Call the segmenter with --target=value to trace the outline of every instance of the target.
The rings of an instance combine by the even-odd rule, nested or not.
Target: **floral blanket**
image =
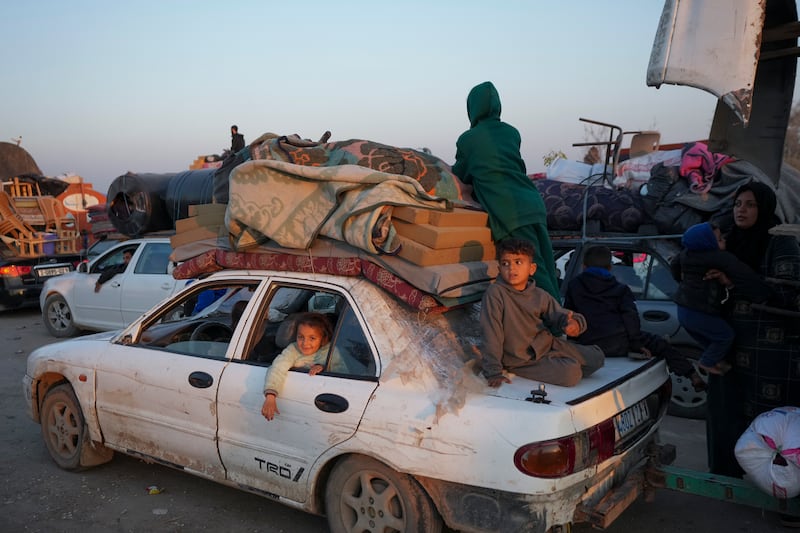
[[[342,241],[373,254],[396,253],[400,244],[391,221],[392,206],[406,206],[445,210],[453,209],[450,200],[428,194],[417,180],[407,176],[378,171],[362,166],[347,164],[322,167],[301,165],[273,160],[252,160],[235,167],[229,177],[230,196],[225,218],[227,227],[232,235],[235,249],[244,250],[270,239],[287,248],[307,249],[318,235]]]
[[[390,174],[403,175],[415,179],[427,193],[440,197],[454,200],[463,198],[464,184],[453,174],[449,165],[439,158],[426,151],[395,147],[368,140],[352,139],[334,142],[318,142],[302,139],[297,135],[281,136],[271,133],[265,133],[250,144],[249,150],[252,160],[264,159],[283,161],[300,165],[319,167],[326,167],[342,165],[357,165]]]

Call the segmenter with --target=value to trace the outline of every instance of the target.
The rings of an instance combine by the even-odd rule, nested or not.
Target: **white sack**
[[[800,407],[781,407],[757,416],[739,439],[735,448],[735,455],[740,465],[758,487],[767,493],[779,499],[792,498],[800,494]]]

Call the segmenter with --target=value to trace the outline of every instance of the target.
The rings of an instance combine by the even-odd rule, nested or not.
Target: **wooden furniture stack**
[[[428,266],[490,260],[495,258],[495,249],[491,237],[491,230],[487,227],[488,217],[487,212],[461,208],[457,208],[446,212],[419,208],[397,207],[392,211],[393,223],[402,244],[398,256],[418,266]]]

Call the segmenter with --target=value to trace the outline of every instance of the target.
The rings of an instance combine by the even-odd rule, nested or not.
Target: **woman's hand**
[[[730,287],[734,284],[732,282],[724,272],[717,269],[709,269],[705,274],[703,278],[705,280],[718,280],[724,287]]]
[[[313,376],[323,371],[324,369],[325,368],[321,365],[319,364],[315,364],[310,367],[309,371],[309,375]]]
[[[273,420],[275,415],[280,413],[277,407],[276,400],[276,396],[270,393],[266,395],[262,408],[261,412],[264,417],[269,421]]]

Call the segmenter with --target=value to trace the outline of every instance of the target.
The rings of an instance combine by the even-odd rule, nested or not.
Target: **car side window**
[[[90,273],[100,273],[111,268],[115,268],[125,263],[124,260],[123,254],[128,251],[134,254],[139,245],[131,245],[118,248],[113,251],[108,253],[96,261],[91,268]]]
[[[645,254],[639,254],[628,251],[612,250],[612,263],[611,272],[619,282],[628,285],[633,293],[635,298],[639,299],[643,294],[647,273],[646,268],[642,264]]]
[[[295,341],[296,331],[296,321],[300,314],[307,312],[321,313],[329,318],[333,330],[332,349],[329,354],[325,372],[350,376],[376,376],[376,367],[374,358],[355,314],[342,294],[317,288],[287,285],[278,287],[272,291],[268,305],[261,313],[261,318],[251,337],[247,360],[262,363],[271,364],[281,351]]]
[[[654,255],[650,255],[650,272],[649,279],[644,297],[649,300],[671,300],[672,296],[677,288],[677,283],[672,276],[669,265]]]
[[[224,360],[240,318],[245,312],[258,282],[225,281],[201,286],[177,299],[172,301],[170,306],[149,318],[145,323],[137,341],[132,344],[154,349],[159,349],[169,352]],[[212,291],[217,297],[196,314],[187,313],[187,309],[193,309],[199,294]]]
[[[619,281],[628,285],[633,293],[636,299],[657,300],[670,300],[675,290],[677,285],[672,276],[668,265],[654,254],[637,252],[626,250],[612,251],[612,273]]]
[[[134,273],[139,274],[158,274],[162,275],[167,274],[167,268],[169,263],[169,259],[172,249],[170,243],[146,243],[135,266]]]
[[[374,377],[377,373],[375,359],[367,341],[362,328],[352,308],[347,306],[339,318],[339,322],[334,341],[334,347],[329,356],[328,369],[333,372],[362,377]]]

